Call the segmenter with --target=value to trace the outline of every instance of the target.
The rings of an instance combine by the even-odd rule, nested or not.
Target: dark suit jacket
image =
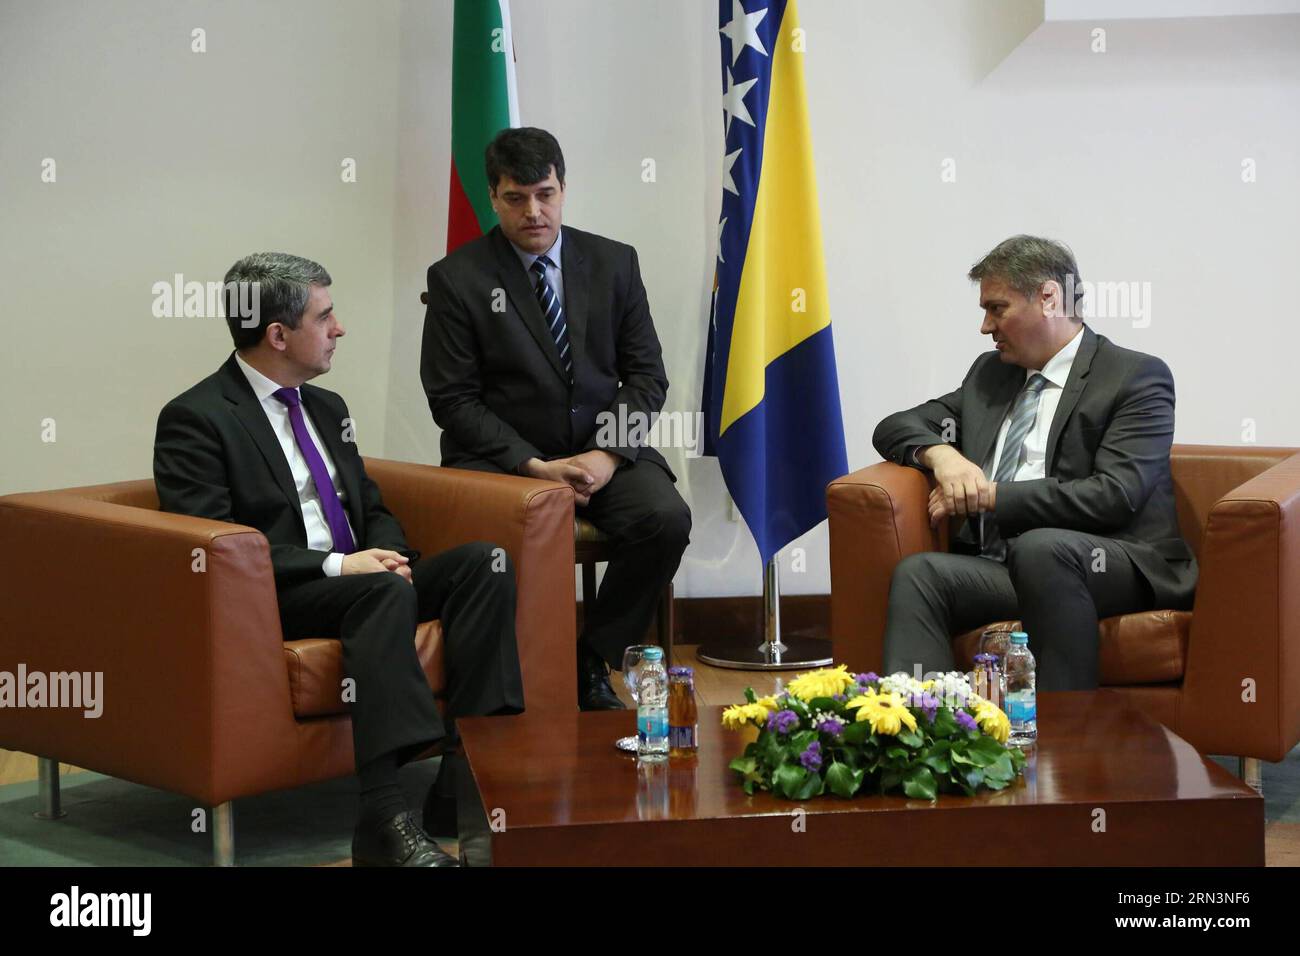
[[[232,354],[219,370],[168,403],[159,414],[154,451],[154,476],[162,510],[247,525],[261,530],[268,539],[277,588],[325,576],[321,566],[329,552],[308,549],[304,521],[289,464],[261,405]],[[350,417],[344,400],[337,394],[305,383],[300,390],[302,402],[334,463],[346,497],[345,504],[358,549],[384,548],[400,552],[415,561],[418,553],[410,550],[398,522],[384,506],[377,486],[367,476],[355,443],[343,440],[344,420]]]
[[[1158,608],[1190,608],[1198,569],[1178,527],[1169,459],[1173,435],[1175,399],[1173,378],[1166,364],[1156,357],[1122,348],[1086,327],[1050,428],[1043,479],[999,483],[995,512],[1000,533],[1008,539],[1034,528],[1053,527],[1101,535],[1117,540],[1152,586]],[[994,448],[999,428],[1026,377],[1023,367],[1002,363],[996,350],[979,356],[956,391],[885,419],[876,428],[872,442],[883,458],[907,465],[908,448],[943,443],[946,421],[956,428],[954,444],[969,461],[984,467]],[[967,524],[960,535],[967,542],[979,539]]]
[[[428,301],[422,346],[421,377],[435,422],[442,428],[442,465],[462,467],[492,467],[512,473],[528,458],[554,459],[601,447],[630,461],[646,458],[669,470],[659,451],[631,440],[598,446],[598,413],[608,411],[635,425],[631,414],[657,415],[662,409],[668,384],[635,250],[630,246],[564,226],[561,253],[566,318],[575,380],[569,383],[525,268],[498,226],[487,234],[457,250],[428,269]]]

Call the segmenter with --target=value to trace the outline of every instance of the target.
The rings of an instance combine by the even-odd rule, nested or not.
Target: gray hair
[[[1001,242],[970,269],[967,277],[974,282],[987,278],[996,278],[1008,282],[1016,291],[1029,298],[1035,296],[1046,281],[1059,282],[1062,292],[1062,305],[1069,317],[1076,318],[1082,314],[1080,309],[1084,291],[1074,255],[1066,245],[1054,240],[1027,235],[1017,235]]]
[[[325,268],[314,261],[286,253],[269,252],[250,255],[236,262],[226,274],[224,287],[227,321],[237,350],[258,345],[270,324],[278,322],[294,329],[299,327],[308,301],[311,285],[329,286],[333,281]],[[255,290],[249,310],[249,289]]]

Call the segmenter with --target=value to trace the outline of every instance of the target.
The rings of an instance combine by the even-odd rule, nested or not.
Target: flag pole
[[[783,640],[780,619],[779,552],[767,562],[764,575],[763,604],[763,640],[755,647],[752,637],[729,637],[706,642],[699,647],[698,658],[703,663],[723,668],[745,670],[791,670],[831,666],[833,659],[830,640],[817,638],[791,637]]]

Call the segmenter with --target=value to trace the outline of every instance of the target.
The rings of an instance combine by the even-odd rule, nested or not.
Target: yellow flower
[[[787,685],[790,694],[805,702],[821,697],[832,697],[837,694],[844,693],[856,683],[847,671],[847,665],[841,665],[835,668],[826,668],[798,675]]]
[[[894,693],[878,694],[870,689],[866,694],[857,696],[847,702],[846,707],[850,709],[857,707],[856,721],[869,721],[873,733],[897,735],[905,725],[911,731],[916,731],[916,722],[914,717],[906,707],[901,697]]]
[[[722,721],[724,728],[735,731],[741,729],[748,723],[752,721],[760,725],[766,721],[768,716],[768,709],[760,703],[747,704],[729,706],[722,712]]]
[[[756,703],[769,711],[773,711],[777,709],[777,702],[775,696],[765,696],[767,697],[758,698]]]
[[[974,706],[974,717],[983,732],[1001,743],[1005,744],[1010,734],[1010,723],[1006,715],[1000,708],[985,700],[980,699]]]

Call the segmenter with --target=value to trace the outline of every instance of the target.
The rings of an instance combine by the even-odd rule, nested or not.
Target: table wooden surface
[[[720,707],[701,707],[698,757],[645,764],[613,747],[616,737],[634,732],[633,711],[465,719],[457,722],[491,833],[491,852],[494,865],[1035,865],[1252,866],[1264,864],[1264,805],[1262,797],[1172,733],[1106,690],[1040,694],[1040,733],[1021,780],[1007,790],[970,797],[943,795],[936,803],[897,796],[822,797],[794,803],[761,791],[747,797],[727,763],[743,750],[744,738],[720,728]]]

